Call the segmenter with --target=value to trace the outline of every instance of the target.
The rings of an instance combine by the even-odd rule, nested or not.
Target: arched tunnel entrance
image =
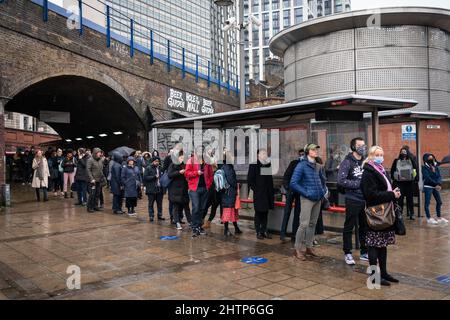
[[[62,147],[69,148],[87,147],[88,148],[99,147],[106,151],[125,145],[135,149],[146,150],[148,143],[146,128],[142,120],[127,100],[113,89],[101,82],[79,76],[66,75],[48,78],[31,85],[14,96],[6,105],[5,110],[17,112],[33,116],[50,125],[62,137]],[[51,118],[41,118],[42,111]]]

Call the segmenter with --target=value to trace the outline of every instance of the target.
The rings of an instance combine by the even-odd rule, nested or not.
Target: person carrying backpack
[[[397,202],[402,210],[403,211],[404,198],[406,197],[407,210],[407,214],[410,220],[414,220],[414,204],[413,199],[414,185],[414,181],[417,175],[417,171],[416,162],[412,160],[411,156],[407,149],[403,148],[399,152],[399,157],[393,161],[391,168],[391,177],[394,183],[394,187],[400,187],[401,195]]]
[[[221,220],[224,225],[224,236],[233,236],[229,230],[229,222],[233,223],[235,230],[235,234],[241,234],[242,232],[238,226],[239,216],[238,210],[236,207],[236,199],[238,195],[237,190],[238,185],[236,175],[233,164],[234,162],[234,157],[228,150],[225,154],[224,164],[221,169],[217,170],[214,179],[216,182],[216,177],[220,184],[216,185],[218,188],[220,193],[221,205],[223,209]]]
[[[298,158],[291,161],[289,165],[284,174],[283,181],[283,185],[286,190],[286,201],[284,209],[284,213],[283,218],[280,235],[280,240],[284,242],[286,234],[288,224],[292,210],[292,205],[295,201],[294,213],[294,217],[292,225],[292,232],[291,241],[294,242],[295,238],[296,232],[299,226],[299,219],[301,210],[300,199],[300,195],[292,190],[289,185],[293,174],[294,170],[300,161],[304,160],[304,149],[300,149],[298,153]]]

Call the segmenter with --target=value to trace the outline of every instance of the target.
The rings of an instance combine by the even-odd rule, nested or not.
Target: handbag
[[[398,235],[402,236],[406,235],[406,229],[403,218],[402,213],[401,207],[397,204],[396,203],[394,207],[395,213],[395,221],[394,226],[395,230],[395,234]]]
[[[376,206],[366,207],[365,212],[368,225],[372,230],[379,231],[384,230],[394,225],[395,219],[395,214],[394,205],[393,201],[388,203],[384,203]]]
[[[169,178],[168,173],[167,171],[161,176],[160,181],[160,185],[164,188],[168,188],[170,184],[173,181]]]

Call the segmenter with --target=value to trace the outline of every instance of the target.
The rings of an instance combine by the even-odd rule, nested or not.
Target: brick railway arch
[[[145,149],[148,143],[147,138],[147,132],[146,115],[141,109],[138,103],[133,101],[125,88],[109,76],[93,69],[84,68],[84,71],[71,72],[63,71],[38,75],[17,77],[16,81],[11,81],[6,93],[11,99],[6,103],[5,110],[26,114],[38,118],[41,110],[66,112],[70,112],[70,124],[46,122],[64,139],[69,139],[73,140],[66,146],[75,148],[82,146],[92,147],[99,146],[107,151],[118,146],[125,145],[139,149]],[[124,132],[120,135],[114,135],[113,132]],[[99,134],[107,134],[107,137],[100,137]],[[87,139],[88,135],[95,138]],[[81,141],[74,140],[81,137]]]

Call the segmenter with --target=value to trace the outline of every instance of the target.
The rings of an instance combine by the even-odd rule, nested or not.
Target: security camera
[[[228,19],[225,22],[225,24],[223,28],[221,29],[226,32],[227,31],[232,28],[236,25],[236,18],[232,17]]]
[[[262,22],[257,18],[253,15],[250,15],[250,17],[251,23],[252,23],[258,26],[259,28],[262,24]]]

